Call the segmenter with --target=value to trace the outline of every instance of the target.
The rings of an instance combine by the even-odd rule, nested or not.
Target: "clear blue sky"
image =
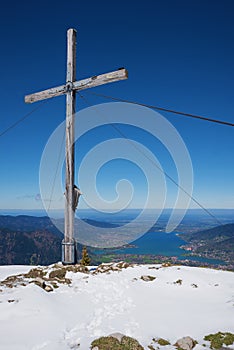
[[[129,70],[129,80],[96,88],[95,92],[211,117],[234,122],[234,23],[233,18],[234,4],[232,0],[214,1],[202,0],[183,1],[163,0],[132,1],[128,0],[109,1],[105,0],[97,1],[15,1],[2,3],[0,14],[0,40],[1,46],[0,65],[1,77],[0,92],[1,104],[0,133],[35,107],[24,103],[24,95],[64,83],[66,71],[66,29],[77,28],[77,78],[81,79],[94,75],[114,70],[124,66]],[[41,156],[46,143],[52,132],[65,119],[65,97],[58,97],[51,100],[26,120],[0,138],[1,188],[0,205],[1,209],[40,208],[42,203],[38,200],[39,186],[39,168]],[[234,166],[233,159],[234,139],[233,128],[178,116],[162,113],[174,126],[183,138],[190,153],[194,170],[194,196],[207,208],[234,208]],[[134,206],[140,207],[144,197],[145,182],[141,171],[133,165],[119,160],[102,168],[97,179],[100,192],[110,200],[115,193],[114,188],[117,178],[128,177],[139,189]],[[163,147],[154,145],[154,140],[130,128],[124,127],[125,134],[142,143],[155,153],[163,168],[167,173],[177,180],[176,170]],[[89,149],[97,143],[110,137],[119,137],[114,130],[104,128],[101,133],[91,133],[79,147],[81,153],[77,155],[77,164]],[[176,187],[168,182],[168,207],[175,200]],[[89,97],[92,104],[107,102],[105,99]],[[83,101],[77,100],[77,107],[81,109],[86,107]]]

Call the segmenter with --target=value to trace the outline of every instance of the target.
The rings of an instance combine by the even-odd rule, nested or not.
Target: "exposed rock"
[[[62,267],[55,269],[50,272],[49,275],[49,279],[57,278],[58,279],[64,279],[67,271],[66,267]]]
[[[91,345],[91,349],[94,350],[126,350],[124,349],[133,350],[144,350],[144,349],[139,343],[136,339],[126,336],[123,335],[119,333],[115,333],[111,335],[106,337],[102,337],[93,341]],[[119,340],[121,336],[121,341],[119,341]]]
[[[213,349],[218,349],[225,348],[225,345],[233,345],[234,343],[234,333],[226,332],[220,332],[220,331],[214,334],[211,334],[204,336],[204,340],[209,341],[210,343],[210,348]]]
[[[148,349],[153,350],[159,349],[159,345],[161,347],[165,347],[169,345],[171,345],[171,343],[167,340],[163,338],[153,338],[151,343],[152,344],[148,345]]]
[[[51,288],[58,288],[60,284],[71,284],[71,279],[65,277],[67,272],[67,271],[76,273],[79,272],[87,274],[89,273],[88,267],[77,264],[73,265],[65,266],[60,263],[56,263],[58,264],[51,265],[47,267],[38,267],[31,269],[28,273],[16,275],[8,276],[4,281],[0,281],[0,286],[4,286],[10,288],[21,286],[26,286],[31,283],[33,283],[47,291],[51,291]],[[46,289],[46,287],[49,282],[50,286]]]
[[[35,269],[31,269],[28,273],[24,274],[24,277],[29,278],[37,278],[37,277],[41,278],[47,273],[41,268],[33,268]]]
[[[88,267],[80,264],[75,264],[77,265],[70,265],[66,266],[66,270],[69,271],[76,273],[79,272],[84,273],[88,274],[86,273],[89,273],[89,271]]]
[[[108,336],[115,338],[121,343],[122,339],[124,336],[122,333],[117,333],[119,332],[111,334]]]
[[[45,289],[46,284],[45,283],[45,282],[42,278],[38,277],[34,279],[31,283],[33,283],[44,289]]]
[[[129,267],[133,267],[135,265],[120,261],[122,262],[114,263],[103,263],[99,265],[93,273],[93,274],[104,273],[108,273],[112,271],[118,271],[118,272]]]
[[[51,282],[50,280],[51,284],[53,280],[56,282],[60,283],[61,284],[71,284],[72,280],[71,282],[71,279],[65,278],[61,279],[57,277],[55,277]]]
[[[94,274],[101,273],[105,273],[111,271],[113,271],[113,268],[117,267],[116,266],[115,264],[111,263],[103,263],[101,264],[100,264],[94,272]],[[119,271],[118,267],[117,270]],[[115,270],[116,272],[116,269]]]
[[[122,269],[125,268],[127,268],[131,266],[132,268],[133,265],[129,263],[121,261],[122,262],[117,263],[117,266]]]
[[[79,272],[87,274],[89,271],[87,267],[78,264],[74,265],[70,265],[66,266],[56,264],[55,267],[55,269],[50,272],[49,274],[49,278],[50,282],[51,280],[55,281],[59,283],[67,284],[71,284],[71,280],[65,277],[67,272],[71,272],[75,273]]]
[[[30,282],[28,283],[33,283],[40,287],[41,288],[48,292],[53,291],[53,287],[50,285],[46,284],[45,280],[41,279],[43,278],[38,277],[37,278]]]
[[[184,350],[190,350],[194,348],[197,343],[197,342],[190,337],[191,336],[187,336],[185,337],[184,337],[178,340],[177,341],[175,344],[176,347]]]
[[[124,336],[121,341],[122,349],[125,350],[123,349],[136,350],[144,350],[144,349],[139,343],[136,339],[126,336]]]
[[[50,285],[46,285],[44,289],[45,291],[49,292],[53,291],[53,289]]]
[[[22,275],[11,275],[13,276],[8,276],[5,280],[0,282],[0,285],[5,286],[9,288],[17,287],[17,285],[24,285],[22,281]]]
[[[156,279],[156,277],[148,275],[142,275],[141,278],[142,280],[148,282],[148,281],[152,281]]]
[[[162,264],[162,267],[169,267],[173,265],[169,262],[166,262]]]
[[[62,263],[63,262],[58,262],[56,263],[51,265],[51,268],[55,269],[60,268],[64,266]]]
[[[168,340],[161,338],[159,338],[155,341],[161,346],[165,346],[170,345],[170,342]]]
[[[180,279],[176,280],[178,281],[173,282],[173,284],[178,285],[182,285],[182,282],[184,282]]]

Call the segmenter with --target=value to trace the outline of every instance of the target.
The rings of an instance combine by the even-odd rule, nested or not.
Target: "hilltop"
[[[18,264],[33,265],[38,264],[45,265],[54,263],[61,258],[61,244],[63,237],[63,235],[50,219],[49,217],[38,217],[23,215],[16,216],[4,215],[0,215],[0,265]],[[88,219],[84,219],[83,222],[98,227],[117,227],[117,225],[113,225],[108,223],[104,223]],[[77,246],[80,252],[81,252],[83,246],[77,242]],[[64,225],[63,221],[59,220],[62,226]]]
[[[62,235],[56,234],[47,230],[38,229],[33,231],[27,231],[13,230],[6,228],[0,228],[0,265],[19,264],[50,264],[59,260],[61,255],[61,247]]]
[[[187,249],[191,249],[192,254],[207,257],[213,258],[220,259],[233,264],[234,260],[234,224],[226,224],[213,228],[193,233],[183,234],[178,235],[189,244],[183,248]]]
[[[24,215],[13,216],[9,215],[0,215],[0,228],[4,229],[9,229],[12,231],[20,231],[29,232],[35,230],[46,230],[50,232],[56,233],[61,236],[61,233],[54,225],[51,221],[49,217],[46,216],[40,217]]]
[[[139,349],[152,350],[157,349],[174,350],[179,347],[174,345],[181,337],[189,336],[195,341],[191,343],[195,350],[210,350],[210,342],[203,337],[219,332],[233,332],[234,272],[179,266],[157,265],[134,265],[123,263],[113,263],[87,269],[78,265],[65,267],[61,264],[50,266],[37,266],[33,268],[29,266],[0,266],[0,343],[2,349],[13,350],[17,349],[24,350],[30,349],[35,350],[87,350],[91,348],[91,343],[96,340],[95,344],[99,343],[98,338],[115,333],[136,339],[141,347],[117,347],[109,350],[124,349],[131,350]],[[107,348],[92,348],[102,350]],[[232,336],[227,336],[230,341]],[[164,346],[166,341],[168,345]]]

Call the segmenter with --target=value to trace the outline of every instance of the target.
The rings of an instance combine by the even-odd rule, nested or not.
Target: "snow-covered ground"
[[[10,288],[0,284],[0,350],[64,350],[71,349],[88,350],[92,341],[96,338],[118,332],[136,338],[142,346],[147,349],[153,338],[161,337],[167,339],[173,344],[180,338],[184,336],[190,336],[199,342],[195,349],[202,349],[204,335],[221,331],[227,331],[234,332],[234,273],[209,269],[179,266],[163,267],[156,265],[141,265],[107,273],[90,274],[67,272],[66,277],[72,279],[71,285],[63,284],[49,293],[33,283],[27,285]],[[4,280],[8,276],[27,272],[33,267],[27,266],[0,266],[0,280]],[[145,281],[140,278],[145,275],[149,275],[157,278],[151,281]],[[164,349],[174,348],[167,345]]]

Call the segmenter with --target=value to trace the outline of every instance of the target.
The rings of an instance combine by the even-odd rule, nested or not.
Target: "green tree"
[[[82,250],[82,259],[80,260],[80,264],[86,266],[88,266],[90,264],[91,260],[88,254],[86,246],[84,246]]]

